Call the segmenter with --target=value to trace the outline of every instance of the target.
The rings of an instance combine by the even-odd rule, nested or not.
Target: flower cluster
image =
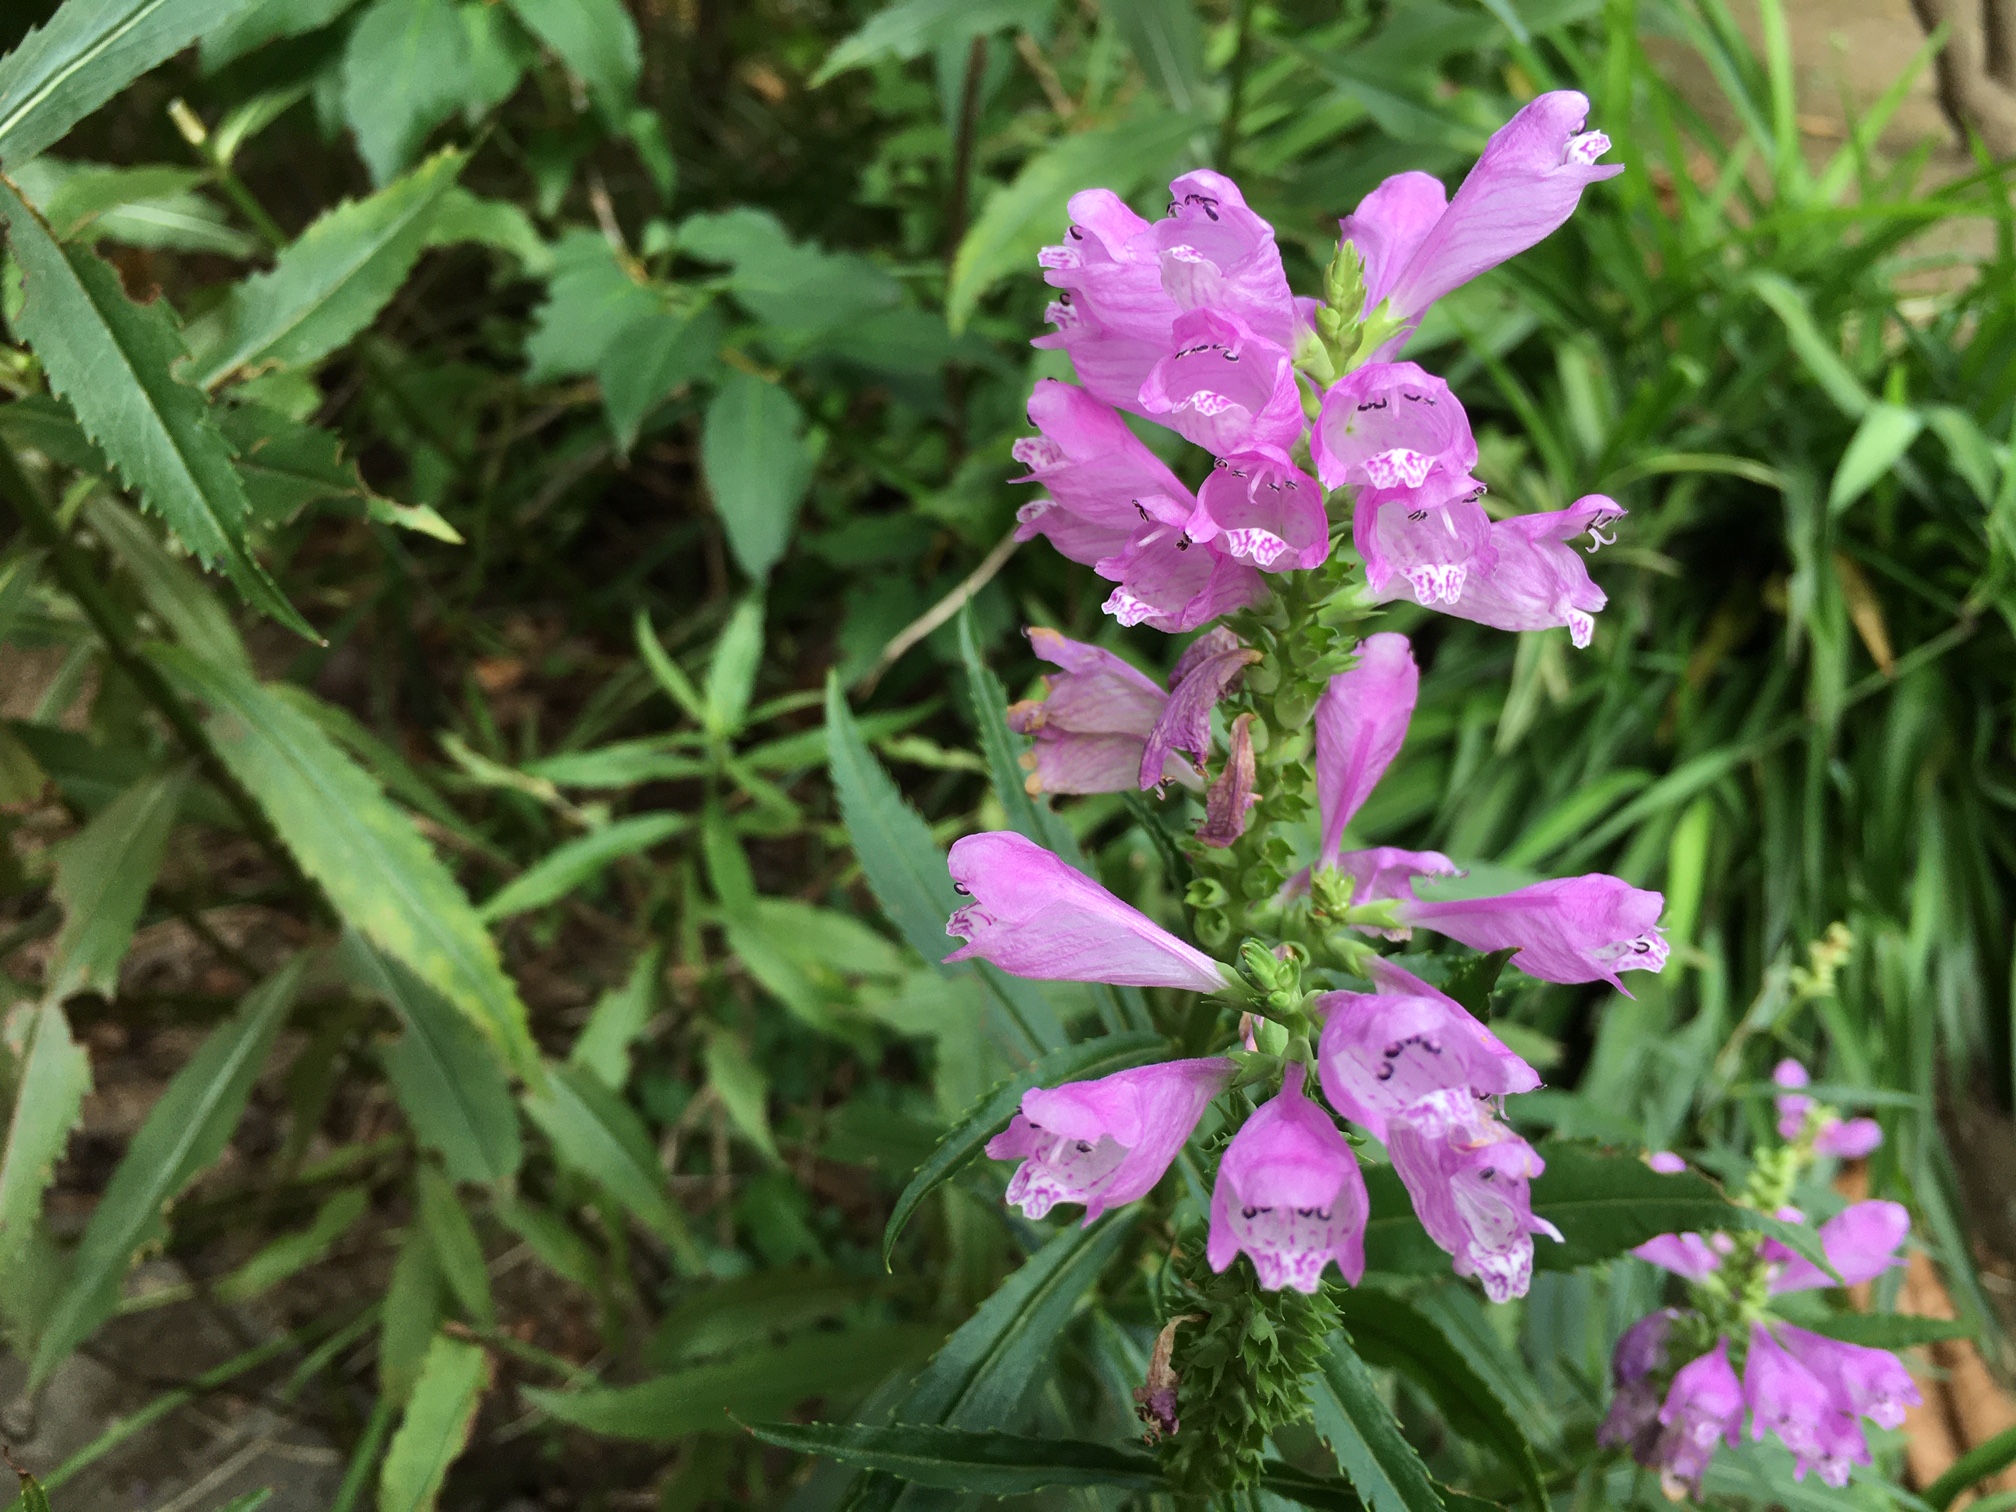
[[[1547,982],[1622,984],[1621,972],[1662,967],[1661,897],[1603,874],[1548,881],[1495,897],[1421,897],[1416,884],[1460,874],[1447,855],[1346,844],[1355,817],[1403,747],[1420,677],[1410,640],[1384,632],[1353,643],[1335,628],[1402,594],[1441,612],[1511,631],[1564,627],[1585,646],[1604,601],[1570,539],[1601,543],[1623,510],[1597,495],[1558,512],[1494,518],[1484,507],[1470,422],[1449,384],[1399,355],[1431,302],[1560,227],[1588,185],[1622,170],[1598,165],[1608,139],[1583,129],[1588,100],[1566,90],[1539,97],[1496,134],[1453,198],[1423,173],[1390,178],[1345,218],[1320,302],[1294,296],[1272,230],[1226,176],[1201,169],[1173,181],[1168,216],[1151,223],[1102,188],[1073,196],[1066,239],[1041,253],[1055,330],[1036,344],[1067,352],[1079,382],[1039,381],[1016,457],[1042,493],[1019,511],[1021,537],[1039,536],[1115,584],[1104,608],[1121,623],[1194,636],[1163,685],[1102,648],[1033,628],[1030,645],[1052,667],[1043,695],[1007,710],[1010,727],[1031,738],[1029,790],[1076,794],[1186,787],[1205,799],[1192,850],[1243,889],[1241,923],[1269,913],[1285,930],[1239,942],[1236,968],[1175,936],[1049,851],[1010,831],[967,836],[952,847],[954,961],[977,957],[1019,976],[1184,990],[1224,998],[1219,1052],[1032,1091],[987,1153],[1018,1162],[1006,1196],[1030,1218],[1076,1203],[1089,1221],[1152,1190],[1216,1102],[1223,1126],[1204,1257],[1221,1274],[1244,1253],[1263,1291],[1317,1293],[1330,1266],[1352,1283],[1362,1274],[1369,1198],[1345,1118],[1383,1144],[1425,1230],[1496,1301],[1526,1292],[1537,1235],[1560,1236],[1531,1206],[1541,1156],[1502,1120],[1501,1098],[1537,1087],[1538,1075],[1468,1010],[1365,940],[1429,930],[1483,951],[1512,949],[1516,967]],[[1312,770],[1320,839],[1299,875],[1260,786],[1288,778],[1284,760]],[[1194,490],[1134,430],[1138,420],[1161,425],[1212,454]],[[1330,556],[1347,523],[1364,587],[1335,606],[1308,600],[1344,582]],[[1262,838],[1283,861],[1242,874],[1244,849]],[[1241,1050],[1230,1024],[1234,1006],[1264,1026]],[[1266,625],[1318,624],[1294,650]],[[1251,706],[1221,720],[1221,757],[1213,717],[1226,699]]]
[[[1828,1270],[1771,1237],[1749,1234],[1667,1234],[1651,1240],[1633,1253],[1689,1282],[1690,1307],[1661,1309],[1636,1323],[1620,1338],[1612,1360],[1616,1392],[1598,1438],[1658,1472],[1670,1495],[1695,1495],[1719,1445],[1738,1443],[1747,1412],[1752,1439],[1775,1436],[1794,1455],[1796,1479],[1814,1470],[1829,1486],[1845,1486],[1853,1466],[1871,1463],[1861,1418],[1892,1429],[1921,1398],[1907,1371],[1891,1352],[1838,1340],[1796,1326],[1773,1313],[1772,1300],[1786,1294],[1871,1280],[1892,1265],[1909,1232],[1909,1215],[1894,1202],[1874,1200],[1852,1204],[1818,1226],[1817,1239]],[[1763,1154],[1745,1197],[1788,1223],[1806,1220],[1784,1201],[1798,1172],[1819,1155],[1865,1155],[1881,1141],[1881,1129],[1870,1119],[1845,1120],[1801,1091],[1789,1090],[1777,1099],[1783,1145]],[[1773,1076],[1784,1090],[1807,1086],[1806,1068],[1788,1059]]]

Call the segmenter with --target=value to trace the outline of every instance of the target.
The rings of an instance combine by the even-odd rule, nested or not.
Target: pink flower
[[[1059,858],[1018,833],[1002,831],[966,836],[950,847],[949,868],[956,888],[974,900],[952,914],[946,932],[968,942],[945,959],[949,963],[979,957],[1014,975],[1046,980],[1096,981],[1119,985],[1164,986],[1208,993],[1222,990],[1228,978],[1218,963],[1170,933]]]
[[[1140,1199],[1155,1186],[1189,1136],[1209,1101],[1228,1085],[1235,1065],[1224,1058],[1173,1061],[1115,1073],[1097,1080],[1025,1092],[1019,1114],[985,1146],[989,1158],[1023,1160],[1009,1182],[1005,1199],[1032,1219],[1043,1218],[1057,1202],[1083,1204],[1088,1225],[1106,1210]]]
[[[1250,1257],[1263,1288],[1317,1292],[1325,1268],[1333,1259],[1347,1281],[1355,1284],[1364,1271],[1363,1243],[1370,1202],[1352,1149],[1330,1118],[1303,1094],[1303,1066],[1290,1064],[1279,1093],[1244,1122],[1222,1155],[1212,1200],[1207,1257],[1214,1271],[1222,1272],[1242,1250]]]
[[[1842,1454],[1837,1425],[1830,1421],[1839,1412],[1826,1385],[1779,1344],[1769,1328],[1760,1322],[1751,1329],[1743,1383],[1752,1418],[1752,1438],[1760,1441],[1770,1432],[1795,1454],[1794,1478],[1799,1479],[1817,1465],[1826,1483],[1837,1486],[1847,1483],[1849,1457]],[[1853,1437],[1859,1446],[1861,1433],[1855,1428]],[[1861,1446],[1861,1459],[1867,1461],[1866,1445]]]
[[[1842,1281],[1838,1283],[1811,1261],[1776,1246],[1775,1241],[1767,1241],[1768,1251],[1784,1263],[1769,1286],[1773,1294],[1870,1281],[1898,1262],[1897,1254],[1910,1234],[1908,1210],[1896,1202],[1874,1199],[1852,1204],[1820,1225],[1818,1235],[1823,1253]]]
[[[1691,1280],[1699,1280],[1720,1268],[1724,1255],[1698,1233],[1661,1234],[1630,1251],[1633,1256]]]
[[[1640,1319],[1621,1335],[1613,1351],[1612,1372],[1616,1391],[1596,1438],[1601,1446],[1626,1448],[1642,1463],[1649,1463],[1660,1434],[1659,1417],[1662,1400],[1656,1377],[1667,1365],[1667,1343],[1673,1321],[1680,1315],[1673,1309],[1662,1309]]]
[[[1335,863],[1337,870],[1353,879],[1352,902],[1356,904],[1414,898],[1413,884],[1416,879],[1460,876],[1463,871],[1443,853],[1410,850],[1394,847],[1375,847],[1363,850],[1340,852]],[[1380,931],[1388,938],[1406,938],[1406,931]]]
[[[1697,1497],[1703,1476],[1719,1444],[1735,1445],[1739,1440],[1744,1406],[1744,1391],[1728,1361],[1726,1340],[1718,1339],[1713,1349],[1678,1370],[1658,1415],[1663,1428],[1649,1458],[1640,1461],[1658,1470],[1670,1495],[1683,1490]]]
[[[1031,792],[1094,793],[1151,787],[1171,779],[1196,787],[1210,744],[1209,712],[1240,672],[1260,656],[1222,628],[1205,633],[1183,652],[1172,671],[1170,692],[1111,652],[1065,637],[1053,630],[1032,627],[1027,633],[1034,652],[1064,670],[1045,677],[1045,697],[1016,703],[1006,711],[1010,727],[1033,738],[1034,770],[1027,784]]]
[[[1392,600],[1409,593],[1423,606],[1441,608],[1458,603],[1473,577],[1492,568],[1497,558],[1492,522],[1477,501],[1484,489],[1473,478],[1435,475],[1420,489],[1365,490],[1358,494],[1353,511],[1354,545],[1365,564],[1367,585],[1378,600]]]
[[[1781,1322],[1775,1331],[1787,1351],[1828,1388],[1837,1406],[1850,1415],[1867,1417],[1885,1429],[1895,1429],[1903,1425],[1907,1409],[1922,1402],[1919,1390],[1897,1357],[1886,1350],[1835,1340]]]
[[[1365,637],[1358,647],[1357,665],[1332,677],[1318,701],[1314,717],[1316,774],[1322,830],[1318,866],[1338,863],[1343,832],[1401,749],[1418,693],[1419,672],[1406,636],[1384,631]]]
[[[1810,1074],[1801,1062],[1787,1056],[1774,1067],[1772,1078],[1774,1084],[1789,1091],[1802,1089],[1810,1084]]]
[[[1272,572],[1319,566],[1329,553],[1329,525],[1321,487],[1278,452],[1258,448],[1221,458],[1198,492],[1199,507],[1187,526],[1192,542],[1209,545],[1232,559]]]
[[[1206,819],[1195,831],[1198,842],[1220,848],[1230,846],[1245,832],[1249,811],[1259,799],[1255,790],[1257,767],[1251,732],[1254,714],[1244,712],[1235,719],[1228,737],[1228,753],[1220,774],[1206,792]]]
[[[1147,624],[1166,633],[1185,633],[1265,598],[1267,590],[1257,569],[1209,546],[1195,549],[1181,526],[1155,524],[1136,534],[1120,552],[1095,562],[1095,570],[1118,585],[1101,607],[1123,625]]]
[[[1389,1119],[1403,1118],[1423,1099],[1444,1092],[1464,1094],[1474,1099],[1530,1091],[1541,1085],[1537,1073],[1460,1004],[1396,965],[1390,958],[1376,958],[1368,964],[1377,989],[1374,993],[1334,992],[1318,996],[1313,1005],[1323,1025],[1318,1048],[1318,1067],[1324,1092],[1338,1111],[1383,1141],[1389,1138]]]
[[[1142,411],[1220,457],[1264,447],[1284,453],[1301,437],[1305,421],[1289,348],[1259,335],[1234,315],[1201,308],[1181,315],[1173,325],[1171,350],[1153,366],[1139,392]]]
[[[1471,1091],[1465,1089],[1433,1092],[1409,1105],[1404,1114],[1388,1117],[1387,1149],[1421,1223],[1437,1244],[1452,1256],[1457,1275],[1477,1277],[1491,1301],[1502,1302],[1525,1294],[1530,1284],[1535,1232],[1561,1240],[1558,1229],[1532,1212],[1529,1182],[1544,1170],[1544,1163],[1528,1143],[1498,1121]]]
[[[1081,382],[1105,401],[1143,414],[1139,393],[1153,366],[1174,348],[1171,330],[1183,312],[1215,308],[1242,320],[1256,334],[1286,349],[1294,345],[1298,316],[1270,225],[1248,209],[1235,183],[1209,170],[1198,170],[1172,182],[1169,217],[1155,224],[1142,219],[1107,189],[1084,190],[1069,201],[1071,224],[1064,242],[1041,252],[1046,281],[1063,292],[1046,314],[1059,329],[1034,344],[1068,351]]]
[[[1605,981],[1623,992],[1619,971],[1662,969],[1669,950],[1657,922],[1664,903],[1660,893],[1632,887],[1611,875],[1591,874],[1538,883],[1498,897],[1436,902],[1403,900],[1397,911],[1402,923],[1433,929],[1481,951],[1520,947],[1511,963],[1532,977],[1559,983]]]
[[[1479,455],[1465,412],[1445,381],[1410,362],[1373,362],[1352,371],[1325,393],[1312,437],[1312,457],[1326,489],[1351,485],[1380,489],[1420,489],[1436,471],[1450,478],[1467,477]]]
[[[1685,1171],[1686,1165],[1685,1159],[1676,1153],[1668,1151],[1657,1151],[1648,1153],[1647,1164],[1654,1171],[1661,1174],[1679,1174]]]
[[[1411,323],[1436,299],[1545,238],[1568,219],[1587,184],[1622,173],[1621,166],[1601,166],[1596,161],[1611,145],[1602,132],[1583,132],[1590,102],[1577,91],[1554,91],[1535,98],[1494,134],[1445,210],[1441,185],[1425,174],[1405,173],[1378,186],[1341,225],[1342,238],[1356,244],[1365,267],[1368,315],[1385,299],[1394,315]]]
[[[1039,483],[1049,495],[1021,506],[1017,536],[1025,540],[1042,533],[1068,558],[1089,565],[1122,552],[1150,517],[1186,520],[1196,507],[1195,497],[1131,431],[1115,411],[1082,388],[1046,378],[1037,382],[1028,405],[1029,418],[1042,434],[1015,442],[1013,456],[1031,470],[1015,482]]]
[[[1815,1137],[1814,1148],[1819,1154],[1842,1159],[1859,1159],[1868,1155],[1881,1145],[1884,1136],[1880,1124],[1869,1117],[1832,1121]]]

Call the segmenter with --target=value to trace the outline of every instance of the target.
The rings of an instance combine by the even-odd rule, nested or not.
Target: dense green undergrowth
[[[1073,188],[1100,182],[1150,207],[1171,173],[1204,163],[1234,171],[1310,288],[1348,209],[1389,172],[1459,170],[1519,103],[1544,88],[1584,89],[1625,170],[1540,248],[1442,303],[1409,352],[1447,375],[1476,420],[1494,509],[1551,509],[1601,490],[1631,511],[1597,573],[1612,599],[1588,651],[1393,609],[1427,669],[1408,748],[1353,833],[1491,863],[1507,884],[1599,868],[1665,891],[1672,964],[1635,997],[1507,979],[1493,1021],[1549,1078],[1516,1112],[1535,1135],[1691,1151],[1732,1183],[1770,1108],[1764,1070],[1790,1052],[1886,1127],[1869,1186],[1909,1202],[1971,1328],[1996,1339],[1940,1107],[2009,1108],[2016,795],[2010,678],[2016,605],[2016,211],[1990,162],[1926,182],[1928,153],[1878,150],[1889,98],[1820,155],[1800,133],[1782,13],[1763,4],[1761,56],[1719,2],[904,1],[891,5],[690,0],[72,0],[42,32],[0,16],[0,215],[7,227],[0,491],[4,503],[0,902],[9,1136],[0,1164],[0,1312],[37,1385],[134,1310],[130,1262],[163,1249],[185,1277],[166,1304],[246,1310],[275,1336],[202,1387],[284,1397],[342,1448],[345,1506],[618,1505],[911,1505],[944,1493],[764,1449],[732,1422],[791,1416],[1126,1439],[1163,1306],[1145,1275],[1160,1236],[1004,1219],[997,1175],[946,1134],[1006,1076],[1131,1064],[1170,1005],[936,968],[949,885],[931,849],[980,826],[1068,838],[1117,892],[1174,919],[1185,879],[1152,804],[1027,799],[998,709],[1037,674],[1018,627],[1048,624],[1150,664],[1168,644],[1102,621],[1100,580],[1038,548],[1009,553],[1013,465],[1044,296],[1032,269]],[[1379,1300],[1435,1346],[1380,1351],[1377,1309],[1345,1315],[1367,1361],[1323,1411],[1381,1408],[1446,1486],[1593,1506],[1657,1498],[1589,1447],[1615,1331],[1657,1299],[1650,1270],[1624,1258],[1540,1275],[1526,1304],[1493,1312],[1398,1249]],[[1293,1430],[1268,1492],[1319,1506],[1350,1502],[1314,1432]],[[1721,95],[1709,120],[1647,61],[1648,35],[1698,52]],[[1764,1451],[1744,1451],[1717,1496],[1818,1506]],[[138,1130],[72,1133],[95,1077],[147,1088]],[[1419,1483],[1338,1454],[1373,1512],[1419,1511]],[[1120,1457],[1062,1501],[1161,1493],[1139,1457]],[[27,1467],[61,1491],[86,1462]]]

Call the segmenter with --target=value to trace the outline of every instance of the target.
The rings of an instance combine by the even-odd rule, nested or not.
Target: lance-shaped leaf
[[[18,1089],[8,1125],[4,1154],[0,1154],[0,1276],[6,1273],[41,1213],[43,1195],[80,1114],[82,1101],[91,1083],[89,1056],[73,1039],[60,1004],[51,997],[32,1013],[21,1058]]]
[[[881,1427],[831,1424],[757,1423],[749,1431],[762,1443],[884,1473],[921,1485],[986,1496],[1021,1495],[1056,1486],[1103,1486],[1136,1491],[1169,1491],[1156,1457],[1138,1448],[1071,1439],[1037,1438],[909,1424]]]
[[[250,505],[227,442],[212,423],[203,395],[174,378],[172,368],[187,352],[163,304],[139,306],[127,299],[113,269],[86,249],[58,244],[41,218],[4,179],[0,179],[0,214],[23,279],[23,305],[14,327],[39,356],[52,389],[67,401],[86,435],[101,448],[126,484],[162,517],[205,566],[226,572],[248,603],[312,640],[318,638],[251,555],[244,536]]]
[[[80,1240],[70,1279],[54,1305],[38,1345],[30,1372],[31,1387],[44,1382],[62,1359],[114,1311],[128,1266],[137,1252],[164,1235],[168,1204],[201,1172],[219,1157],[236,1126],[273,1040],[294,999],[308,957],[297,955],[290,964],[247,996],[237,1015],[214,1031],[161,1095],[115,1170]]]
[[[496,947],[456,882],[408,819],[295,701],[235,669],[215,665],[174,647],[152,646],[148,652],[183,689],[211,706],[211,741],[235,777],[252,794],[304,871],[320,885],[341,916],[372,943],[413,969],[483,1030],[518,1074],[537,1079],[540,1071],[523,1004],[501,966]]]
[[[448,1469],[465,1449],[481,1398],[490,1385],[492,1371],[487,1353],[478,1345],[437,1334],[428,1351],[399,1426],[387,1450],[379,1481],[378,1512],[428,1512],[436,1506]]]
[[[405,1032],[380,1052],[396,1096],[420,1143],[440,1153],[449,1175],[458,1181],[496,1183],[516,1173],[523,1155],[516,1111],[505,1070],[495,1050],[463,1015],[417,975],[351,930],[334,953],[337,966],[354,986],[380,999],[397,1014]]]
[[[45,25],[31,31],[0,63],[0,164],[11,165],[26,161],[61,138],[71,127],[131,82],[246,6],[248,0],[68,0]]]
[[[1341,1334],[1332,1335],[1322,1369],[1309,1378],[1309,1393],[1317,1433],[1327,1441],[1359,1494],[1374,1512],[1445,1512],[1438,1488],[1386,1405],[1365,1365]]]
[[[150,776],[126,791],[79,832],[57,848],[53,894],[64,909],[65,919],[54,943],[45,979],[47,999],[56,1003],[87,989],[109,997],[117,986],[118,970],[164,856],[167,841],[188,779],[186,769]]]
[[[219,340],[195,359],[196,380],[207,390],[235,375],[311,364],[335,350],[363,329],[397,292],[428,242],[434,214],[467,160],[462,153],[451,150],[439,153],[377,193],[361,201],[347,201],[324,213],[279,255],[272,270],[248,278],[233,289],[222,311]]]
[[[1169,1054],[1169,1042],[1157,1033],[1144,1031],[1109,1036],[1052,1051],[1016,1075],[998,1084],[942,1139],[899,1196],[885,1228],[882,1256],[889,1267],[895,1242],[925,1197],[979,1155],[990,1137],[1001,1129],[1019,1108],[1023,1094],[1032,1088],[1092,1079],[1164,1058]]]
[[[629,102],[641,65],[641,45],[636,25],[621,0],[509,0],[517,17],[583,81],[597,105],[614,120]]]
[[[591,881],[615,861],[646,851],[687,827],[690,821],[684,814],[665,812],[630,816],[566,842],[489,897],[478,909],[479,918],[492,922],[546,906]]]

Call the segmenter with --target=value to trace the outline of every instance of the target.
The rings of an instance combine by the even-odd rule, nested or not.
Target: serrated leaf
[[[474,84],[470,36],[456,5],[449,0],[374,0],[351,29],[342,64],[343,110],[374,183],[384,186],[405,167],[433,129],[462,107]]]
[[[384,1002],[399,1017],[404,1033],[380,1051],[394,1094],[421,1144],[439,1153],[450,1176],[461,1182],[500,1183],[515,1174],[523,1157],[517,1111],[499,1055],[470,1021],[408,968],[374,948],[355,930],[347,932],[335,954],[335,965],[354,986]]]
[[[377,786],[294,702],[246,676],[169,647],[153,646],[148,653],[182,688],[211,706],[210,737],[225,763],[256,800],[306,874],[318,882],[347,923],[435,987],[482,1030],[518,1074],[536,1079],[540,1066],[517,991],[502,969],[495,945],[455,881],[405,815],[391,805]]]
[[[8,1122],[4,1154],[0,1154],[0,1275],[7,1274],[41,1214],[43,1196],[74,1127],[79,1123],[83,1098],[92,1085],[89,1055],[75,1042],[59,1002],[51,998],[32,1011],[20,1060],[19,1084]]]
[[[29,32],[12,52],[0,60],[0,164],[23,163],[62,137],[71,127],[138,77],[183,49],[204,32],[229,20],[248,0],[68,0],[46,24]]]
[[[1040,27],[1053,9],[1051,0],[900,0],[875,12],[864,25],[837,44],[810,81],[815,88],[840,73],[886,59],[909,60],[939,48],[1002,29]]]
[[[430,1512],[436,1505],[449,1468],[465,1449],[478,1407],[491,1382],[491,1364],[485,1351],[477,1345],[438,1334],[428,1351],[399,1426],[389,1444],[379,1478],[378,1512]]]
[[[621,118],[630,104],[641,65],[641,46],[636,25],[621,0],[509,0],[512,9],[529,31],[554,52],[587,87],[592,98],[612,122]]]
[[[588,1071],[572,1066],[549,1067],[542,1088],[522,1099],[526,1113],[550,1140],[560,1161],[597,1183],[670,1248],[682,1271],[694,1275],[702,1269],[699,1253],[687,1231],[684,1217],[668,1198],[663,1171],[647,1133],[635,1112]]]
[[[884,1427],[830,1424],[755,1423],[748,1429],[758,1441],[802,1454],[815,1455],[934,1488],[991,1496],[1021,1495],[1057,1486],[1103,1486],[1124,1490],[1169,1491],[1156,1457],[1136,1447],[1057,1438],[1037,1438],[900,1423]]]
[[[607,1437],[663,1444],[695,1432],[732,1433],[738,1428],[729,1413],[758,1418],[779,1415],[810,1397],[859,1392],[875,1384],[891,1371],[924,1355],[941,1335],[928,1327],[900,1325],[875,1328],[809,1332],[787,1342],[747,1348],[724,1360],[666,1374],[632,1386],[565,1392],[526,1388],[527,1399],[559,1420]]]
[[[896,1239],[927,1196],[978,1156],[986,1143],[1019,1109],[1022,1097],[1031,1088],[1096,1078],[1166,1057],[1169,1042],[1159,1034],[1146,1031],[1105,1037],[1052,1051],[1016,1075],[998,1084],[942,1139],[896,1200],[883,1235],[883,1260],[889,1268]]]
[[[214,73],[227,63],[267,43],[317,30],[342,16],[357,0],[250,0],[223,23],[205,30],[201,38],[200,62],[205,75]]]
[[[433,216],[467,160],[462,153],[448,149],[364,200],[344,202],[324,213],[279,254],[273,267],[234,286],[220,315],[218,342],[195,359],[196,382],[211,390],[229,378],[266,370],[310,365],[340,347],[368,325],[399,290],[428,241]]]
[[[52,389],[68,403],[86,435],[101,448],[119,474],[205,566],[226,571],[249,604],[312,640],[317,637],[249,553],[244,536],[250,505],[227,444],[212,422],[202,394],[175,379],[172,368],[187,352],[163,305],[137,306],[126,298],[115,271],[86,249],[58,245],[43,220],[0,178],[0,215],[22,272],[25,297],[15,328],[40,357]]]
[[[1396,1371],[1425,1393],[1455,1432],[1493,1451],[1519,1479],[1538,1512],[1547,1512],[1549,1502],[1533,1448],[1519,1423],[1451,1336],[1431,1318],[1398,1293],[1374,1286],[1358,1286],[1335,1296],[1353,1348],[1368,1365]]]
[[[47,1380],[54,1368],[115,1309],[122,1281],[135,1254],[164,1234],[167,1208],[174,1198],[221,1154],[237,1124],[272,1043],[293,1002],[308,959],[298,954],[285,968],[247,995],[237,1015],[214,1030],[158,1099],[114,1171],[79,1243],[68,1282],[56,1303],[39,1342],[30,1373],[32,1386]]]
[[[1355,1489],[1373,1512],[1445,1512],[1437,1487],[1395,1420],[1362,1361],[1342,1334],[1333,1334],[1321,1369],[1310,1377],[1308,1384],[1316,1431],[1328,1443]]]
[[[153,531],[132,511],[102,490],[85,502],[83,517],[139,588],[149,610],[190,651],[215,662],[249,668],[249,660],[241,637],[218,598],[189,566],[157,540]]]
[[[629,816],[562,844],[488,898],[476,911],[479,920],[493,922],[549,905],[590,882],[619,859],[643,853],[690,826],[690,817],[681,813],[663,812]]]
[[[1489,1020],[1491,994],[1505,966],[1518,951],[1514,947],[1464,957],[1455,965],[1442,985],[1442,990],[1479,1019]]]
[[[446,1285],[423,1224],[408,1224],[382,1304],[377,1367],[379,1390],[390,1401],[403,1405],[417,1380],[443,1313]]]
[[[52,894],[64,911],[64,920],[54,942],[45,975],[47,999],[59,1003],[84,990],[110,997],[117,988],[118,970],[157,875],[188,780],[187,770],[180,769],[143,779],[100,812],[79,833],[56,846]]]
[[[798,510],[812,482],[813,457],[804,437],[804,417],[795,400],[781,386],[737,369],[718,385],[706,411],[701,438],[701,463],[706,485],[736,561],[750,578],[760,583],[788,548]]]
[[[451,1181],[431,1164],[421,1163],[415,1171],[418,1216],[428,1235],[429,1245],[448,1288],[470,1319],[486,1329],[495,1327],[496,1315],[480,1239]]]

